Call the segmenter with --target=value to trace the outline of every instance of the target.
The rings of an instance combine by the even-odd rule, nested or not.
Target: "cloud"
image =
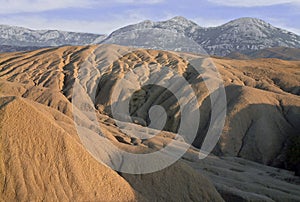
[[[253,0],[215,0],[208,0],[209,2],[221,5],[236,7],[252,7],[263,6],[267,6],[283,4],[300,4],[300,0],[259,0],[261,1]]]
[[[61,1],[41,0],[0,0],[0,3],[5,6],[0,7],[0,13],[3,14],[13,13],[28,12],[39,12],[43,11],[59,9],[63,8],[80,7],[87,7],[91,5],[93,1],[77,0],[67,0]]]
[[[165,0],[113,0],[109,1],[105,0],[63,0],[59,1],[53,0],[0,0],[0,4],[5,6],[0,6],[0,14],[9,14],[18,13],[29,12],[33,13],[46,11],[51,10],[71,8],[91,8],[96,6],[99,7],[105,7],[128,4],[132,5],[135,4],[141,5],[142,4],[156,4],[161,3]]]

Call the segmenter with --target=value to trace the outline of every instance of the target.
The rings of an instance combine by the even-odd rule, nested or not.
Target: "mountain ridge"
[[[52,46],[71,45],[87,45],[92,43],[102,37],[103,39],[106,35],[88,33],[80,32],[75,32],[56,30],[35,30],[27,28],[16,26],[5,25],[1,24],[0,27],[0,41],[1,45],[5,45],[23,47],[23,46],[40,47]]]
[[[244,17],[236,19],[222,25],[214,27],[202,27],[192,21],[180,16],[178,16],[169,20],[156,22],[148,21],[143,21],[143,22],[123,27],[113,32],[100,43],[114,43],[119,45],[134,46],[145,48],[145,44],[148,44],[154,41],[158,41],[162,44],[167,43],[163,36],[160,40],[151,36],[151,32],[155,33],[160,32],[160,35],[164,35],[166,31],[173,32],[174,37],[168,32],[169,38],[174,38],[178,33],[183,34],[188,38],[193,40],[195,44],[202,47],[208,54],[213,55],[224,56],[236,51],[244,51],[257,50],[274,47],[281,46],[293,48],[300,48],[300,36],[286,30],[272,26],[271,24],[257,18]],[[129,35],[133,33],[139,36],[139,32],[144,41],[140,44],[133,43]],[[149,38],[143,37],[142,33],[146,28]],[[178,40],[174,40],[172,45],[175,51]],[[118,39],[120,35],[122,35],[122,39]],[[159,34],[153,34],[154,37]],[[150,45],[149,48],[153,48]]]
[[[276,27],[265,21],[257,18],[245,17],[232,20],[224,24],[213,27],[203,27],[192,21],[181,16],[177,16],[168,20],[155,22],[148,20],[122,27],[114,31],[107,36],[99,34],[60,31],[58,30],[35,30],[14,26],[0,25],[0,41],[1,45],[12,46],[11,50],[5,47],[4,51],[22,50],[22,46],[32,47],[32,50],[47,46],[77,45],[98,44],[113,44],[153,49],[168,50],[199,53],[201,54],[206,53],[210,55],[225,56],[233,52],[241,52],[258,50],[277,47],[300,48],[300,36],[292,32]]]

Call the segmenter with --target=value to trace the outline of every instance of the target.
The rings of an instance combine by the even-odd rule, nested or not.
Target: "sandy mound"
[[[1,99],[1,120],[0,124],[1,132],[1,186],[2,194],[1,198],[6,201],[16,200],[25,201],[39,201],[43,200],[50,201],[72,200],[79,201],[120,201],[133,201],[139,199],[138,195],[126,181],[115,172],[93,159],[83,147],[69,134],[48,117],[50,115],[39,112],[44,110],[41,104],[38,109],[29,102],[19,98],[13,97],[5,97]]]

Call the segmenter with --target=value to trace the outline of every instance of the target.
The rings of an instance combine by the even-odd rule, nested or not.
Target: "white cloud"
[[[240,7],[249,7],[264,6],[268,6],[282,4],[300,4],[300,0],[207,0],[210,2],[218,4],[227,6]]]
[[[22,13],[23,12],[39,12],[58,9],[71,8],[86,8],[98,6],[99,7],[113,6],[119,4],[155,4],[163,2],[165,0],[109,0],[111,1],[103,0],[59,0],[61,1],[53,0],[0,0],[0,4],[6,6],[1,6],[0,9],[0,14]]]
[[[87,7],[91,5],[93,1],[77,0],[68,0],[58,1],[52,0],[54,1],[48,0],[0,0],[1,5],[6,5],[0,7],[0,13],[3,14],[11,13],[28,12],[38,12],[42,11],[58,9],[62,8],[79,7]]]

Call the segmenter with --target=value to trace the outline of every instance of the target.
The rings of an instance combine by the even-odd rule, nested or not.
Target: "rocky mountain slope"
[[[86,45],[94,43],[94,41],[101,41],[106,36],[98,34],[82,33],[72,32],[53,30],[33,30],[21,27],[12,26],[4,25],[0,25],[0,44],[3,45],[21,47],[25,46],[38,47],[56,46],[67,45]]]
[[[287,155],[290,137],[299,135],[300,86],[299,75],[300,62],[271,59],[246,60],[212,59],[224,81],[227,98],[227,116],[224,129],[214,152],[218,157],[212,155],[204,160],[198,160],[198,149],[191,147],[181,160],[172,166],[155,173],[143,175],[133,175],[115,172],[99,163],[85,150],[75,128],[73,120],[77,118],[84,128],[89,129],[89,119],[83,115],[74,117],[73,100],[73,86],[76,79],[81,79],[81,83],[94,101],[92,108],[97,115],[97,120],[106,138],[122,149],[131,152],[153,152],[165,147],[171,141],[178,141],[178,145],[182,144],[173,132],[177,132],[180,115],[177,101],[167,90],[151,86],[145,87],[134,93],[129,103],[129,112],[135,123],[128,123],[126,133],[116,125],[118,117],[112,117],[111,102],[118,80],[125,78],[128,83],[125,87],[134,86],[140,87],[150,78],[145,74],[165,69],[156,82],[165,82],[175,77],[174,71],[184,77],[192,86],[199,102],[201,115],[198,133],[193,146],[201,148],[210,120],[211,105],[207,88],[201,77],[187,61],[197,56],[190,54],[129,48],[120,46],[104,45],[100,46],[66,47],[44,49],[26,53],[6,53],[0,55],[0,142],[1,152],[0,167],[1,187],[3,200],[16,200],[23,198],[30,200],[51,200],[59,198],[78,200],[108,199],[106,200],[148,201],[178,200],[187,201],[220,201],[224,200],[254,201],[300,201],[299,178],[294,176],[292,172],[266,166],[284,167],[288,163]],[[145,140],[135,137],[137,133],[149,133],[145,125],[150,125],[148,111],[152,105],[160,105],[166,109],[168,117],[164,130],[154,137]],[[173,87],[179,92],[188,92],[181,85]],[[209,67],[204,65],[203,72],[207,71]]]
[[[178,35],[184,36],[189,39],[193,39],[189,43],[191,47],[201,46],[208,54],[222,56],[228,55],[229,53],[237,51],[237,52],[248,51],[281,46],[293,48],[300,48],[300,36],[285,30],[275,27],[268,23],[262,20],[254,18],[242,18],[234,20],[220,26],[207,28],[201,27],[195,23],[182,17],[176,17],[166,21],[159,22],[145,21],[134,25],[130,25],[115,31],[105,39],[102,43],[113,43],[121,45],[147,48],[164,49],[167,43],[168,45],[168,50],[181,50],[182,46],[184,51],[188,51],[181,42],[187,43],[179,39]],[[198,50],[194,48],[189,49],[191,52],[202,53],[201,48],[199,47]]]

